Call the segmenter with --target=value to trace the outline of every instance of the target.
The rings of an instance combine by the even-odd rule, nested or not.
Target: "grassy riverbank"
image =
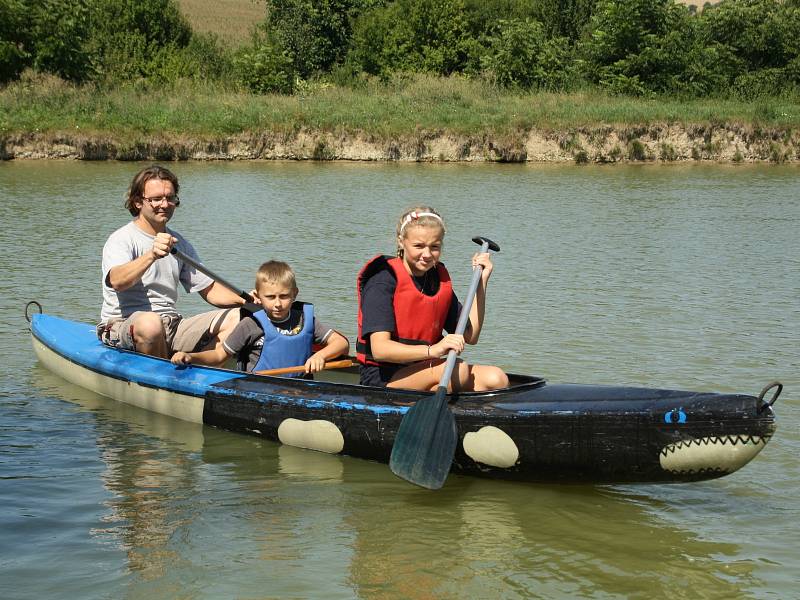
[[[563,94],[505,92],[479,81],[419,75],[387,83],[369,82],[357,89],[310,84],[293,96],[237,94],[214,86],[188,82],[166,89],[155,86],[133,86],[111,90],[75,86],[52,77],[27,77],[0,90],[0,153],[7,158],[23,158],[32,153],[12,151],[14,147],[49,144],[107,146],[98,156],[73,156],[77,158],[128,158],[125,148],[133,148],[134,155],[149,151],[144,146],[180,146],[172,158],[319,158],[449,160],[548,160],[546,150],[536,153],[534,135],[555,143],[555,154],[549,159],[586,161],[710,159],[731,160],[797,160],[799,146],[794,132],[800,124],[800,105],[797,101],[767,99],[752,103],[730,100],[651,100],[609,96],[598,92]],[[300,138],[305,151],[285,156],[264,154],[264,149]],[[214,155],[214,149],[229,143],[262,147],[235,155]],[[341,149],[347,145],[369,144],[375,149],[349,155]],[[451,150],[421,147],[436,139],[450,141]]]

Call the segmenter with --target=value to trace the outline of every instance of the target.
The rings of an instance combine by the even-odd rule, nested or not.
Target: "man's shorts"
[[[185,319],[179,314],[175,313],[159,315],[163,324],[168,348],[171,354],[178,351],[193,352],[201,350],[217,335],[223,322],[231,310],[240,310],[237,308],[231,308],[205,312]],[[114,319],[105,324],[98,325],[97,329],[98,337],[104,344],[128,350],[136,350],[133,333],[134,324],[137,316],[144,313],[136,311],[124,319]]]

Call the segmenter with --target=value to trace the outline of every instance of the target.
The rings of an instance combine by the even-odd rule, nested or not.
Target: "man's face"
[[[149,179],[144,186],[143,199],[137,201],[140,211],[139,218],[143,219],[149,223],[155,230],[161,231],[165,228],[166,224],[171,218],[176,208],[174,187],[170,181],[158,179]]]

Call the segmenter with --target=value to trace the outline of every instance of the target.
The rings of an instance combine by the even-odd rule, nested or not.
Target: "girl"
[[[445,231],[443,219],[433,208],[421,206],[407,211],[401,216],[396,229],[397,257],[376,256],[363,267],[357,281],[359,303],[357,357],[361,365],[361,384],[432,391],[437,388],[443,374],[447,355],[451,349],[460,354],[465,343],[476,344],[479,338],[484,314],[486,288],[493,266],[488,253],[476,253],[472,260],[473,266],[482,266],[483,270],[464,335],[454,335],[460,309],[447,269],[439,262]],[[502,370],[493,366],[467,364],[459,359],[448,387],[451,391],[483,391],[506,387],[509,379]],[[443,338],[442,330],[449,332]]]

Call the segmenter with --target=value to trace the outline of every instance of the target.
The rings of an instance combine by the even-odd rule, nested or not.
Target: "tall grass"
[[[125,139],[143,134],[172,136],[215,137],[255,132],[290,132],[301,128],[389,137],[424,131],[465,135],[501,135],[526,129],[561,130],[601,126],[629,127],[657,124],[704,125],[734,125],[788,129],[800,126],[800,103],[795,99],[766,98],[754,103],[721,99],[681,101],[674,99],[648,100],[611,96],[592,90],[569,94],[504,92],[484,82],[457,77],[441,78],[420,75],[398,78],[389,83],[371,81],[356,89],[338,87],[329,84],[307,85],[295,96],[268,95],[260,96],[229,91],[210,84],[185,81],[165,89],[148,84],[109,90],[71,85],[54,77],[28,75],[0,90],[0,134],[38,132],[104,135]]]

